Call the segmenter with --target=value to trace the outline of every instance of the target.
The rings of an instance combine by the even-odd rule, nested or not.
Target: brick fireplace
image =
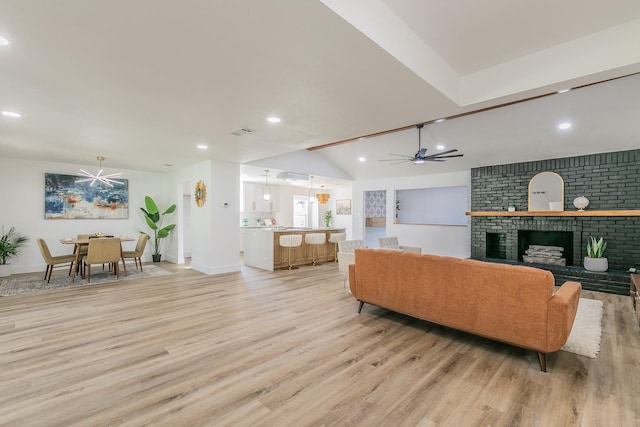
[[[610,291],[597,287],[612,277],[627,284],[624,291],[621,286],[613,292],[628,294],[629,275],[626,271],[631,267],[640,267],[640,216],[619,217],[489,216],[472,216],[471,221],[471,257],[481,259],[487,258],[510,263],[521,263],[525,245],[538,244],[564,247],[567,260],[566,277],[579,278],[583,275],[592,276],[592,289]],[[620,152],[475,168],[471,172],[471,211],[506,211],[509,204],[515,204],[518,211],[526,211],[528,207],[528,185],[531,178],[539,172],[550,171],[558,173],[564,179],[564,211],[574,210],[573,201],[578,196],[586,196],[590,202],[587,210],[632,210],[640,208],[640,149]],[[605,255],[609,260],[609,272],[594,276],[582,268],[587,242],[591,236],[604,238],[609,244]],[[556,277],[566,275],[560,268],[550,267]]]

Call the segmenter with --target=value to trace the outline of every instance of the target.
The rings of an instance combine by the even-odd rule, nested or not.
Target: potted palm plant
[[[11,275],[11,265],[7,262],[13,257],[18,256],[21,250],[29,240],[27,236],[19,234],[15,231],[15,227],[11,227],[8,232],[5,233],[4,225],[0,237],[0,277],[5,277]]]
[[[165,215],[173,213],[176,209],[176,204],[173,204],[162,213],[161,214],[154,200],[149,196],[145,196],[145,208],[140,208],[145,215],[145,219],[148,225],[153,231],[153,238],[149,237],[149,238],[153,245],[154,249],[152,257],[154,262],[160,262],[161,258],[160,247],[161,239],[167,237],[171,231],[175,228],[176,224],[171,224],[166,226],[162,226]]]
[[[608,259],[604,257],[604,253],[608,244],[602,238],[598,239],[591,237],[587,246],[587,255],[584,259],[584,266],[586,270],[600,272],[608,271]]]

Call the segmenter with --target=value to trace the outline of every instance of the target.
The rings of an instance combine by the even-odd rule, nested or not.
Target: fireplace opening
[[[486,257],[496,259],[507,259],[506,234],[502,233],[486,232]]]
[[[566,266],[573,266],[573,232],[563,231],[518,230],[518,260],[524,262],[523,256],[527,255],[526,251],[528,250],[531,245],[562,247],[563,249],[561,257],[566,259]]]

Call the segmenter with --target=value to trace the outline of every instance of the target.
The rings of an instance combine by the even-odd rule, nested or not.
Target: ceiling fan
[[[446,158],[462,157],[463,154],[448,155],[451,153],[457,152],[457,149],[453,149],[429,155],[426,155],[427,149],[421,147],[421,130],[425,124],[417,124],[419,137],[418,140],[418,150],[414,156],[410,156],[395,154],[389,154],[395,156],[404,157],[404,159],[384,159],[379,161],[396,162],[389,165],[402,163],[408,161],[412,162],[415,164],[421,164],[427,161],[444,162]]]

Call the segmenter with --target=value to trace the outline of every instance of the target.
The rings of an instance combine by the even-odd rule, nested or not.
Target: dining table
[[[131,237],[127,236],[93,236],[89,238],[64,238],[59,240],[63,244],[74,244],[74,254],[76,255],[75,264],[75,268],[72,269],[72,282],[75,282],[75,278],[79,269],[80,263],[80,255],[81,251],[80,248],[84,246],[88,246],[91,239],[96,238],[118,238],[120,242],[135,241],[135,239]],[[121,257],[123,264],[123,268],[126,276],[128,274],[126,268],[126,264],[123,256],[122,255],[122,246],[121,249]]]

